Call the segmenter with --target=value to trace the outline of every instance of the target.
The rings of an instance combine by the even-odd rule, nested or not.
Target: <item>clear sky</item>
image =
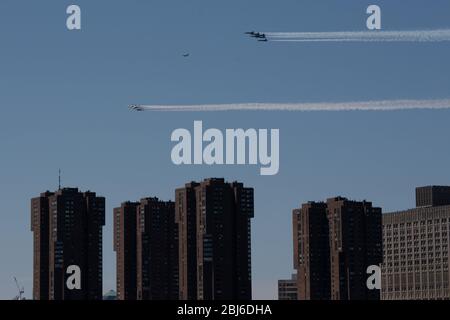
[[[367,1],[232,0],[222,1],[193,0],[123,1],[52,0],[40,1],[1,0],[0,9],[0,298],[9,299],[16,294],[13,275],[25,286],[27,298],[32,294],[32,234],[30,230],[30,200],[41,192],[58,188],[58,167],[63,169],[63,185],[94,191],[107,198],[107,224],[104,235],[104,292],[115,288],[115,258],[112,248],[112,208],[127,200],[136,200],[144,196],[156,196],[166,200],[174,198],[174,189],[191,180],[215,177],[241,181],[255,189],[255,215],[252,234],[254,298],[276,298],[277,279],[290,277],[292,270],[291,210],[304,202],[340,195],[359,200],[366,199],[388,211],[413,207],[415,186],[431,184],[450,185],[450,111],[342,112],[301,113],[289,112],[163,113],[134,113],[127,110],[128,104],[188,104],[250,102],[312,102],[399,99],[437,99],[450,97],[450,43],[263,43],[252,41],[242,34],[246,31],[340,31],[365,30],[366,7],[370,4],[381,5],[383,30],[402,30],[450,28],[450,1],[409,0]],[[170,133],[177,128],[192,128],[194,120],[203,120],[204,128],[280,128],[280,174],[271,177],[259,175],[259,166],[176,167],[170,160]],[[74,2],[82,7],[82,32],[70,32],[65,28],[66,7]],[[186,52],[192,54],[188,59],[181,56]]]

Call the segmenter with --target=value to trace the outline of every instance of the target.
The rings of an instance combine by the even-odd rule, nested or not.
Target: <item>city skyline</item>
[[[9,299],[16,294],[15,275],[30,298],[32,283],[32,235],[29,230],[29,201],[38,191],[57,188],[57,169],[62,168],[62,185],[95,190],[107,197],[104,236],[104,291],[115,287],[115,260],[111,211],[125,199],[138,199],[150,195],[173,200],[173,187],[184,181],[198,181],[207,176],[225,177],[227,181],[240,180],[255,188],[255,218],[252,225],[253,298],[276,299],[276,280],[289,277],[292,272],[292,255],[291,210],[304,202],[342,195],[361,200],[369,199],[387,211],[402,210],[414,203],[413,186],[450,184],[450,150],[448,146],[450,110],[413,110],[388,112],[355,111],[308,113],[277,111],[244,111],[172,113],[130,112],[126,107],[131,104],[176,105],[230,104],[251,102],[268,103],[301,103],[397,100],[433,100],[448,99],[450,43],[283,43],[251,41],[244,32],[255,30],[278,32],[366,31],[367,8],[373,1],[254,0],[225,2],[166,0],[124,2],[77,0],[84,13],[82,31],[68,31],[65,24],[68,2],[52,0],[46,1],[5,0],[0,2],[1,75],[0,118],[1,165],[0,170],[0,253],[3,258],[0,268],[0,298]],[[175,166],[171,160],[171,133],[178,128],[191,128],[194,121],[202,121],[206,128],[257,128],[280,129],[280,170],[276,176],[261,177],[258,173],[259,166]],[[427,0],[410,0],[407,7],[400,1],[379,0],[383,30],[432,30],[449,28],[450,3],[446,0],[434,0],[432,7]]]
[[[155,197],[142,198],[139,202],[126,201],[113,210],[114,228],[114,250],[116,254],[116,291],[118,300],[252,300],[251,235],[251,220],[254,216],[254,190],[237,181],[228,182],[220,178],[209,178],[199,182],[190,182],[175,190],[175,201],[162,201]],[[103,229],[105,218],[105,199],[91,192],[80,192],[78,188],[61,188],[60,184],[57,192],[42,192],[40,196],[31,200],[31,230],[34,234],[33,300],[98,300],[102,298],[103,268]],[[78,288],[68,288],[72,273],[69,268],[77,268]]]
[[[351,299],[361,299],[366,295],[372,299],[380,299],[380,292],[365,292],[366,268],[370,265],[381,265],[381,260],[377,263],[378,256],[388,257],[392,260],[383,261],[383,268],[392,268],[393,263],[391,256],[393,238],[386,238],[385,233],[392,230],[392,223],[408,221],[408,229],[416,219],[445,218],[442,227],[447,235],[447,217],[450,222],[450,186],[432,186],[415,187],[416,209],[382,213],[382,208],[373,207],[371,202],[349,200],[341,196],[329,198],[324,202],[309,201],[293,211],[294,268],[297,269],[291,280],[278,280],[278,288],[283,300],[292,300],[291,285],[293,278],[297,283],[299,300],[311,300],[349,299],[340,290],[349,295],[347,287],[352,288]],[[190,242],[198,237],[195,230],[201,230],[208,213],[216,215],[218,209],[223,219],[234,210],[228,204],[226,186],[234,188],[232,193],[240,208],[237,216],[244,214],[242,222],[253,217],[253,188],[243,188],[243,184],[237,182],[229,183],[221,178],[207,178],[200,183],[190,182],[183,187],[175,189],[175,201],[162,201],[154,197],[143,198],[138,202],[126,201],[113,210],[114,224],[114,248],[117,266],[117,297],[122,300],[161,299],[178,300],[214,299],[214,295],[203,296],[204,290],[190,292],[186,283],[190,283],[189,267],[194,252],[199,252],[194,244],[193,250],[189,249]],[[45,273],[59,274],[65,283],[67,276],[62,272],[56,272],[62,252],[69,263],[79,263],[82,251],[88,257],[100,256],[100,263],[84,264],[82,270],[88,269],[89,278],[82,277],[82,285],[89,288],[103,278],[102,261],[102,246],[98,247],[98,241],[92,242],[92,232],[101,239],[104,216],[105,199],[90,191],[80,192],[78,188],[65,188],[60,186],[56,192],[45,191],[38,197],[31,200],[31,229],[34,233],[34,299],[41,299],[78,299],[101,299],[102,290],[84,289],[74,295],[70,291],[57,293],[44,282],[54,283]],[[229,231],[215,235],[206,233],[208,246],[199,251],[206,250],[206,262],[210,259],[208,255],[216,250],[209,246],[217,238],[223,247],[225,234],[233,235],[239,228],[250,231],[250,227],[229,225]],[[356,276],[349,285],[340,274],[348,263],[357,267],[350,272]],[[449,270],[448,243],[444,253],[444,270]],[[354,245],[364,251],[353,256]],[[172,254],[168,251],[174,252],[175,269],[171,267]],[[339,252],[333,251],[337,242],[342,246]],[[143,269],[146,260],[151,261],[149,269]],[[71,243],[77,243],[76,248],[64,248]],[[448,288],[448,273],[446,280],[442,285],[444,289]],[[216,216],[213,221],[222,227],[225,220],[219,223]],[[100,265],[98,277],[92,273]],[[401,297],[407,298],[423,296],[415,294]],[[197,202],[205,205],[205,211],[198,207]],[[194,217],[194,223],[198,226],[192,226],[189,217]],[[383,284],[389,275],[383,272]],[[387,287],[383,286],[383,293],[387,298]],[[100,253],[92,254],[95,249],[100,247]],[[216,227],[209,225],[207,230],[213,231]],[[225,260],[232,264],[234,259],[229,257]],[[227,267],[234,272],[241,268]],[[100,234],[95,230],[95,226],[100,226]],[[242,245],[250,250],[249,242]],[[440,237],[440,223],[436,237]],[[332,233],[343,238],[334,239]],[[203,219],[198,216],[202,211],[204,215]],[[205,238],[198,243],[205,245]],[[188,261],[184,266],[177,264]],[[382,228],[384,239],[381,243]],[[412,234],[408,231],[408,241]],[[243,257],[251,256],[246,252]],[[450,291],[443,296],[449,297]],[[440,252],[439,242],[436,248]],[[46,258],[50,263],[46,267]],[[57,221],[58,227],[52,226]],[[449,240],[446,234],[444,241]]]

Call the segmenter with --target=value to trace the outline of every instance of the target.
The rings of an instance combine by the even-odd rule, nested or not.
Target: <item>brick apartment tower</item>
[[[223,179],[207,179],[200,183],[193,182],[185,185],[185,187],[176,190],[176,218],[179,226],[180,300],[221,300],[225,299],[242,300],[248,300],[252,299],[251,282],[251,225],[250,220],[254,215],[254,197],[252,188],[245,188],[241,182],[226,183]]]
[[[179,237],[179,298],[182,300],[197,300],[197,221],[196,214],[197,210],[196,195],[196,188],[200,186],[200,183],[192,182],[185,185],[185,187],[176,190],[175,211],[176,221],[178,225]]]
[[[382,209],[373,207],[371,202],[365,202],[351,201],[345,198],[339,197],[327,199],[327,211],[329,224],[330,246],[331,300],[380,300],[380,290],[369,290],[366,285],[367,277],[367,266],[376,265],[380,266],[383,260],[382,253]]]
[[[157,198],[146,198],[141,200],[137,212],[137,300],[178,300],[178,230],[175,220],[174,202],[170,201],[167,202],[161,201]]]
[[[293,209],[294,260],[294,267],[297,271],[297,295],[299,300],[330,300],[330,259],[329,236],[329,229],[327,215],[327,207],[325,203],[308,202],[299,209]]]
[[[297,270],[299,299],[330,300],[380,300],[380,290],[368,290],[366,284],[367,276],[367,267],[371,265],[380,265],[382,261],[382,208],[374,208],[370,202],[359,202],[340,197],[328,199],[326,203],[317,203],[311,202],[303,205],[301,209],[293,210],[294,248],[294,265]]]
[[[116,252],[117,274],[117,299],[122,300],[178,300],[178,229],[175,220],[175,214],[174,203],[161,201],[157,198],[145,198],[137,202],[125,202],[118,208],[114,208],[114,248]]]
[[[81,193],[77,188],[65,188],[54,192],[46,192],[31,200],[31,229],[34,234],[33,299],[38,300],[102,300],[102,229],[105,223],[105,199],[91,192]],[[79,266],[81,270],[81,289],[68,290],[66,286],[67,277],[66,270],[71,265]]]
[[[137,300],[137,254],[137,211],[139,206],[139,202],[123,202],[120,207],[114,209],[114,250],[116,253],[116,284],[117,300]]]

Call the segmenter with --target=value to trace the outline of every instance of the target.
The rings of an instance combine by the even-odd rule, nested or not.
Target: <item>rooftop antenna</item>
[[[61,190],[61,169],[59,169],[58,181],[59,185],[58,190]]]

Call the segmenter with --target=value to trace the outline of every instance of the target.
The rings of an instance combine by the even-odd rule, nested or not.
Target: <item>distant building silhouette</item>
[[[207,179],[200,183],[188,183],[185,187],[176,190],[175,210],[177,222],[179,226],[179,259],[180,299],[217,300],[229,299],[242,300],[248,300],[252,298],[251,285],[251,226],[250,221],[254,214],[254,200],[253,189],[244,187],[240,182],[227,183],[222,179]]]
[[[33,294],[33,299],[40,300],[102,300],[102,229],[105,223],[105,199],[92,192],[80,192],[75,188],[65,188],[54,192],[46,192],[31,200],[31,229],[34,235]],[[71,264],[79,267],[81,271],[81,289],[69,290],[66,285],[68,276],[67,269]]]
[[[320,203],[310,202],[293,211],[294,241],[294,266],[297,270],[298,288],[298,299],[318,300],[376,300],[380,298],[380,290],[369,290],[366,285],[367,275],[367,267],[374,265],[380,265],[382,261],[382,228],[381,223],[382,215],[381,208],[374,208],[370,202],[359,202],[340,197],[329,198],[326,203]]]
[[[387,213],[383,215],[383,233],[384,259],[382,267],[382,299],[389,300],[435,300],[450,299],[449,270],[450,206],[450,187],[434,186],[416,188],[416,208],[403,211]]]
[[[114,208],[114,245],[116,253],[117,273],[117,284],[118,300],[178,300],[178,230],[175,220],[174,203],[161,201],[157,198],[145,198],[138,202],[125,202],[118,208]]]
[[[293,274],[291,279],[282,280],[278,280],[278,300],[298,300],[297,287],[297,279],[296,274]]]

